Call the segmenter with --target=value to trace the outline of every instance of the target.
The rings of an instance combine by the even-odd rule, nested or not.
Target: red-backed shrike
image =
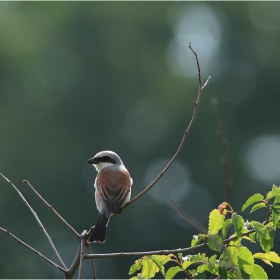
[[[131,186],[133,181],[119,156],[115,153],[111,151],[101,151],[92,158],[87,161],[87,163],[92,164],[98,172],[94,185],[95,189],[95,199],[97,208],[99,212],[98,220],[88,241],[91,242],[97,242],[101,243],[105,242],[106,236],[106,228],[112,214],[117,213],[121,213],[121,207],[129,201],[131,196]]]

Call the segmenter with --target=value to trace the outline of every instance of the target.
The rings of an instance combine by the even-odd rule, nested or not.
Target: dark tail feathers
[[[97,242],[101,243],[105,242],[106,236],[106,229],[108,221],[108,219],[105,212],[99,214],[97,222],[90,237],[89,242]]]

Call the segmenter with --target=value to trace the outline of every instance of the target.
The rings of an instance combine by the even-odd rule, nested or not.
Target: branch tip
[[[205,83],[202,87],[201,74],[199,60],[196,52],[192,49],[191,44],[192,43],[188,42],[188,47],[190,48],[194,55],[196,60],[197,66],[199,84],[199,88],[196,101],[194,103],[194,108],[192,116],[187,128],[185,131],[182,139],[177,150],[171,159],[165,167],[154,180],[154,181],[141,192],[132,199],[131,198],[130,203],[125,204],[122,208],[122,210],[123,210],[134,202],[148,191],[157,183],[173,163],[180,153],[184,145],[185,141],[192,126],[194,121],[195,121],[199,102],[200,100],[202,90],[204,89],[207,84],[209,80],[209,76]],[[112,219],[113,218],[118,214],[114,214],[111,218]]]

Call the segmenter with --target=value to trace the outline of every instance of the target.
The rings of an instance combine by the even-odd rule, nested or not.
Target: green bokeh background
[[[178,160],[148,194],[142,197],[109,223],[106,243],[92,245],[93,253],[122,252],[169,249],[189,246],[192,236],[198,232],[179,218],[169,202],[174,201],[206,227],[209,212],[225,200],[224,175],[220,161],[221,147],[215,132],[215,121],[211,113],[211,97],[217,97],[225,132],[229,140],[229,161],[233,186],[231,204],[237,213],[248,197],[256,192],[267,193],[273,184],[280,185],[280,136],[279,113],[280,91],[279,81],[280,73],[280,2],[0,2],[0,171],[14,182],[40,217],[67,266],[71,265],[78,248],[77,240],[21,181],[26,178],[48,202],[80,233],[94,225],[98,214],[95,206],[93,183],[97,172],[85,162],[100,150],[111,149],[120,155],[134,180],[132,197],[144,189],[156,176],[175,152],[191,117],[198,86],[195,58],[186,45],[190,42],[198,53],[204,82],[210,74],[212,79],[203,93],[196,120]],[[0,183],[0,225],[56,262],[55,257],[45,237],[30,212],[12,188],[1,178]],[[0,278],[62,278],[62,273],[3,233],[0,233]],[[96,270],[99,278],[128,278],[128,271],[135,258],[96,259]],[[273,269],[264,264],[270,278],[279,277],[280,265],[275,265]],[[250,215],[245,211],[245,218],[265,219],[265,211]],[[87,261],[83,278],[91,278],[89,265]],[[274,250],[279,253],[280,247],[278,234]],[[250,245],[253,252],[260,249]]]

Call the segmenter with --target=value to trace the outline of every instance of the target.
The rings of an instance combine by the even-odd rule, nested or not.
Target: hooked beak
[[[88,160],[87,159],[87,163],[92,164],[99,164],[99,161],[98,161],[93,158],[92,158]]]

